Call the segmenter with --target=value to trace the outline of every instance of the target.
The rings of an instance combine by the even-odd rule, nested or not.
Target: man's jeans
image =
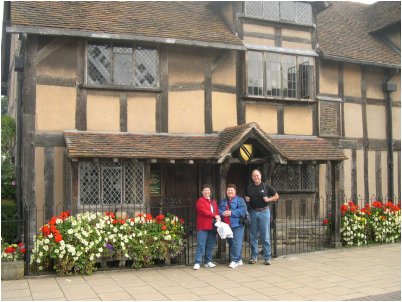
[[[233,234],[233,238],[228,238],[227,240],[229,244],[231,261],[237,262],[241,260],[242,242],[243,242],[244,232],[245,227],[244,226],[240,226],[232,229]]]
[[[270,230],[270,211],[268,207],[267,209],[260,211],[251,210],[250,213],[251,220],[250,231],[251,253],[251,259],[258,259],[258,233],[260,232],[262,243],[264,255],[263,254],[264,260],[270,260],[271,256]]]
[[[212,261],[212,255],[216,242],[216,236],[217,232],[214,230],[209,231],[207,230],[199,230],[201,231],[197,231],[197,246],[195,258],[195,263],[201,264],[204,253],[205,251],[205,255],[204,262],[206,264]]]

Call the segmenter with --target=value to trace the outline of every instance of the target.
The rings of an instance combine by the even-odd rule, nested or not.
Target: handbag
[[[250,226],[251,222],[251,218],[249,212],[247,211],[245,215],[240,216],[239,220],[240,224],[246,227]]]

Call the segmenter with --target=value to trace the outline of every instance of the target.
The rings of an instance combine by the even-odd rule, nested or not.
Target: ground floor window
[[[144,163],[137,161],[120,161],[116,162],[112,161],[90,160],[92,161],[79,161],[79,203],[82,205],[100,205],[123,204],[142,204],[144,201]]]
[[[272,180],[273,187],[279,191],[288,192],[310,192],[316,190],[315,179],[315,170],[313,165],[278,165],[275,169]]]

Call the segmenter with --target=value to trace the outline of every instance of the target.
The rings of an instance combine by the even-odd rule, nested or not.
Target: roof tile
[[[270,137],[254,123],[250,123],[228,128],[218,133],[201,135],[175,134],[167,134],[121,133],[81,131],[64,131],[65,139],[69,157],[78,158],[98,157],[103,158],[144,158],[167,159],[218,160],[230,153],[235,152],[238,145],[245,142],[245,137],[252,131],[261,137],[272,150],[284,158],[291,161],[316,160],[342,160],[346,158],[341,150],[324,139],[315,137],[303,138],[298,138],[282,136],[278,137],[274,136]]]
[[[74,30],[95,33],[120,34],[155,38],[176,39],[214,43],[221,43],[241,46],[242,42],[229,28],[221,18],[202,1],[77,1],[11,1],[11,26],[23,26],[41,29],[49,29]]]
[[[374,36],[369,34],[369,30],[367,26],[367,17],[366,8],[369,7],[365,4],[346,1],[333,1],[327,9],[318,14],[317,23],[317,30],[320,52],[325,55],[371,63],[380,64],[388,64],[400,66],[400,55],[380,41]]]

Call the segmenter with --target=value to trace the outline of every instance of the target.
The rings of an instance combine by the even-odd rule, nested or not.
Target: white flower
[[[49,244],[49,242],[50,242],[48,238],[45,238],[44,241],[45,244]]]
[[[66,232],[71,235],[72,233],[73,235],[73,229],[70,229]]]
[[[49,249],[50,248],[46,245],[44,245],[43,248],[43,250],[48,251]]]

